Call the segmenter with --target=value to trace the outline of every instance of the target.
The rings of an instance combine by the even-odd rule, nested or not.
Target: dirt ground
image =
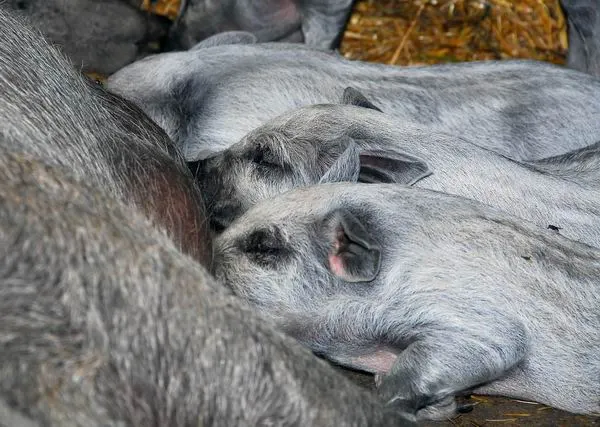
[[[358,0],[355,5],[340,47],[341,52],[346,58],[406,66],[477,60],[500,60],[514,58],[526,58],[564,64],[568,46],[566,22],[557,0]],[[516,426],[600,426],[600,417],[589,417],[574,415],[535,403],[485,396],[472,396],[470,402],[476,404],[473,410],[450,421],[434,423],[424,423],[423,426],[457,426],[461,427]],[[174,18],[179,6],[179,0],[160,0],[151,7],[149,0],[144,0],[142,7],[155,13]],[[371,376],[350,371],[342,370],[362,386],[372,388],[374,384]]]
[[[520,401],[498,397],[473,395],[468,398],[461,398],[460,403],[474,404],[473,411],[461,415],[451,420],[440,422],[429,422],[419,423],[424,427],[493,427],[516,426],[551,427],[581,427],[600,426],[600,417],[575,415],[533,402]],[[340,371],[362,387],[373,389],[374,385],[373,376],[337,367]]]

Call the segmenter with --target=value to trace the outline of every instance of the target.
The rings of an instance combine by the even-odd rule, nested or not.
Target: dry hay
[[[173,20],[178,16],[181,0],[159,0],[153,3],[149,0],[142,0],[141,6],[140,6],[142,10],[145,10],[158,15],[165,16]]]
[[[497,0],[363,0],[356,4],[341,46],[342,53],[348,58],[402,65],[430,64],[443,62],[519,58],[536,59],[560,64],[564,63],[567,46],[566,22],[557,0],[521,0],[517,1]]]

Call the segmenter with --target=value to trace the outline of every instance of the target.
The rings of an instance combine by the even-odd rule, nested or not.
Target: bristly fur
[[[265,42],[274,41],[303,42],[314,47],[327,49],[337,47],[341,39],[342,32],[350,15],[353,0],[269,0],[265,1],[237,0],[187,0],[183,2],[183,12],[171,28],[169,44],[171,48],[186,50],[192,48],[199,42],[206,40],[215,34],[221,44],[225,40],[221,38],[224,32],[247,32],[255,37],[255,41]],[[246,38],[244,42],[252,39]]]
[[[333,52],[315,49],[305,45],[286,43],[260,43],[256,44],[223,44],[204,49],[156,55],[134,63],[120,70],[108,79],[108,87],[136,103],[165,130],[183,150],[186,160],[193,161],[209,157],[227,148],[267,121],[294,108],[311,104],[338,103],[345,87],[353,86],[384,112],[394,116],[399,124],[413,124],[430,130],[461,136],[477,144],[516,159],[538,159],[564,153],[596,142],[600,131],[600,81],[589,75],[549,63],[519,60],[474,62],[417,67],[401,67],[347,60]]]
[[[341,364],[381,373],[395,352],[397,359],[385,376],[379,393],[393,406],[399,406],[421,418],[443,418],[455,413],[454,395],[466,390],[532,400],[577,413],[599,413],[600,405],[600,250],[571,240],[541,227],[468,199],[437,192],[394,184],[364,184],[336,183],[296,189],[256,205],[233,223],[215,242],[217,265],[216,276],[238,295],[254,304],[262,314],[270,316],[281,328],[318,353]],[[328,264],[334,245],[330,234],[317,225],[333,212],[350,212],[381,250],[381,267],[375,280],[361,283],[346,282]],[[292,254],[266,265],[255,264],[240,245],[255,229],[279,229],[280,246]],[[347,268],[363,266],[360,258]],[[363,249],[355,246],[351,254],[360,254]]]
[[[210,267],[212,255],[207,226],[204,203],[198,188],[178,149],[163,131],[135,105],[105,90],[97,84],[83,77],[56,48],[51,46],[36,32],[22,30],[19,26],[6,24],[0,35],[0,84],[2,91],[0,98],[0,135],[4,136],[3,144],[11,147],[11,151],[33,155],[50,165],[68,169],[71,174],[103,189],[124,202],[141,210],[171,236],[182,249]],[[3,20],[10,19],[3,8]]]
[[[397,183],[413,185],[467,197],[495,207],[546,228],[550,225],[560,227],[560,234],[600,248],[600,143],[558,156],[533,162],[518,162],[459,137],[438,133],[401,123],[394,116],[371,109],[352,105],[309,105],[293,110],[266,123],[220,154],[199,163],[196,176],[203,189],[212,221],[224,227],[252,206],[264,200],[294,188],[328,181],[377,182],[382,179]],[[269,164],[256,164],[256,154],[260,151],[270,153]]]
[[[69,62],[21,20],[13,18],[0,6],[0,251],[0,426],[23,427],[56,425],[67,427],[182,426],[333,426],[384,426],[411,425],[399,412],[386,411],[368,391],[359,389],[292,339],[280,333],[214,280],[203,267],[179,249],[186,249],[184,237],[192,237],[187,248],[190,255],[210,254],[210,246],[196,227],[204,224],[198,190],[177,151],[164,133],[138,109],[92,85],[72,69]]]

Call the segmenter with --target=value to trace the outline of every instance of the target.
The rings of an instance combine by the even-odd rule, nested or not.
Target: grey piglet
[[[440,419],[456,414],[455,395],[468,391],[532,400],[568,411],[585,414],[600,413],[600,250],[571,240],[523,220],[465,198],[397,184],[368,184],[334,183],[296,189],[262,202],[248,211],[215,240],[217,278],[275,322],[280,329],[293,336],[314,351],[342,365],[366,370],[383,377],[379,392],[391,407],[401,408],[419,419]]]

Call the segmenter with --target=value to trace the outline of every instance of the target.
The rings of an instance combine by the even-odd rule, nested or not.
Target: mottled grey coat
[[[455,412],[454,395],[465,390],[532,400],[577,413],[600,413],[600,249],[581,244],[466,198],[394,184],[360,184],[336,183],[296,189],[255,206],[230,226],[215,242],[217,277],[293,336],[318,353],[347,366],[361,368],[384,376],[379,392],[393,406],[399,406],[422,418],[440,418]]]
[[[2,0],[2,6],[29,19],[48,39],[69,57],[74,66],[88,72],[94,72],[108,75],[149,53],[158,51],[155,45],[167,36],[170,20],[140,10],[141,0]]]
[[[589,75],[548,63],[528,61],[490,61],[418,67],[401,67],[347,60],[329,51],[319,51],[302,45],[283,43],[245,44],[235,33],[230,45],[224,35],[219,35],[219,45],[207,43],[208,48],[199,47],[191,51],[156,55],[125,67],[108,80],[108,87],[136,103],[166,131],[182,149],[188,161],[202,159],[222,151],[265,122],[294,108],[316,103],[336,103],[347,86],[354,86],[385,112],[395,117],[398,124],[415,124],[431,130],[459,135],[479,145],[517,159],[537,159],[563,153],[596,142],[600,133],[600,81]]]
[[[332,48],[338,45],[345,25],[350,13],[353,0],[183,0],[181,4],[180,15],[171,29],[170,36],[171,47],[189,49],[198,42],[217,33],[235,30],[251,32],[259,41],[281,41],[304,42],[309,45],[322,48]]]
[[[134,107],[86,83],[48,43],[0,9],[0,243],[0,425],[13,427],[52,426],[70,427],[179,426],[296,426],[319,425],[385,426],[412,425],[397,413],[384,409],[368,391],[360,390],[290,338],[276,332],[270,324],[216,282],[200,264],[180,251],[184,244],[176,238],[192,232],[198,251],[190,254],[210,254],[210,244],[195,227],[203,224],[197,191],[190,176],[165,135]]]
[[[253,205],[293,188],[322,182],[357,181],[373,183],[392,182],[413,185],[471,198],[533,222],[544,228],[554,228],[567,237],[600,247],[600,143],[559,156],[528,163],[515,161],[458,137],[434,132],[400,123],[397,118],[368,107],[370,102],[351,88],[344,93],[344,101],[352,105],[320,105],[305,107],[282,115],[251,132],[239,142],[220,154],[200,162],[194,169],[206,200],[213,230],[220,231]]]

